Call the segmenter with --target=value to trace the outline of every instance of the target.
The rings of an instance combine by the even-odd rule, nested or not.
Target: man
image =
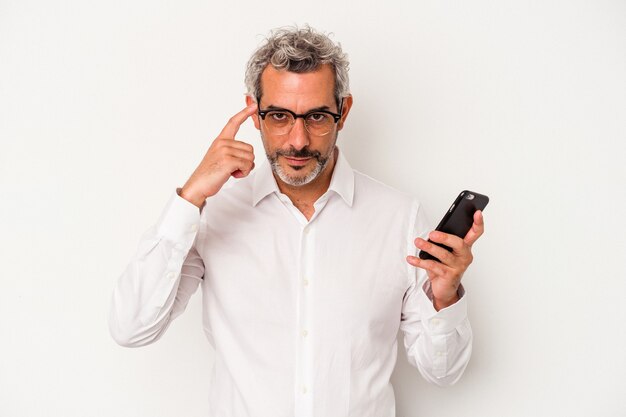
[[[326,36],[308,27],[276,30],[251,58],[246,72],[247,106],[229,120],[187,182],[172,195],[157,223],[142,238],[137,253],[119,279],[112,298],[109,328],[114,339],[123,346],[142,346],[160,339],[174,318],[181,314],[198,285],[202,285],[204,331],[216,352],[209,397],[212,416],[332,416],[387,417],[395,416],[395,401],[390,379],[396,361],[398,329],[402,329],[408,360],[433,384],[448,385],[458,381],[470,358],[472,335],[466,312],[466,299],[460,279],[472,260],[471,246],[483,232],[482,213],[476,212],[472,229],[464,239],[429,230],[418,201],[353,170],[335,143],[354,103],[348,87],[346,54]],[[252,146],[236,138],[239,126],[250,117],[260,132],[267,157],[256,169]],[[418,247],[441,259],[443,263],[415,258]],[[426,241],[427,237],[454,248],[452,253]],[[231,175],[238,179],[225,185]]]

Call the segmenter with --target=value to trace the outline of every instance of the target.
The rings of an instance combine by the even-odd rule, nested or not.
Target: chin
[[[308,166],[295,166],[288,165],[284,167],[280,165],[274,166],[274,171],[279,178],[285,183],[291,186],[303,186],[308,184],[318,178],[322,170],[321,164],[317,163],[314,167],[307,170],[303,170]],[[296,170],[298,175],[291,174]]]

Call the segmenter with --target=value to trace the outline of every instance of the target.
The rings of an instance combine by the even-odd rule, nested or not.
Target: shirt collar
[[[268,195],[274,192],[277,194],[280,192],[273,175],[269,161],[265,157],[261,164],[256,168],[256,172],[254,176],[252,192],[253,198],[252,204],[255,206]]]
[[[354,172],[341,150],[337,146],[338,152],[337,161],[335,165],[329,188],[329,191],[333,191],[342,197],[348,206],[352,207],[354,195]]]
[[[328,191],[332,191],[336,193],[351,207],[353,203],[354,193],[354,172],[342,152],[337,146],[338,154],[336,164],[335,164]],[[262,163],[258,168],[253,183],[253,199],[252,203],[254,207],[263,199],[271,193],[279,194],[280,191],[274,177],[268,160],[264,159]]]

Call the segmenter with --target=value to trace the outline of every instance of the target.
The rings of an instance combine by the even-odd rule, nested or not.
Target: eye
[[[330,116],[325,113],[312,113],[307,116],[307,121],[309,121],[315,123],[323,123],[327,121]]]
[[[289,115],[287,113],[283,112],[270,112],[269,115],[272,121],[281,122],[286,121],[289,117]]]

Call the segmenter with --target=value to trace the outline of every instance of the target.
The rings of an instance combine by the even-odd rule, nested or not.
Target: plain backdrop
[[[207,385],[214,354],[201,329],[200,291],[195,294],[185,312],[156,344],[132,350],[116,345],[108,333],[107,316],[112,288],[136,249],[141,234],[155,222],[175,188],[183,185],[229,117],[244,107],[244,67],[249,56],[272,27],[306,23],[333,36],[349,55],[354,107],[338,141],[354,168],[420,198],[432,223],[436,223],[458,193],[465,188],[488,194],[492,200],[485,211],[486,233],[474,247],[475,261],[464,277],[474,338],[474,354],[461,382],[447,389],[428,385],[408,363],[402,345],[393,378],[399,417],[504,416],[626,416],[625,192],[626,120],[626,1],[348,1],[280,2],[258,1],[88,1],[0,0],[0,416],[78,416],[207,416]],[[248,120],[237,138],[251,142],[263,158],[259,134]]]

